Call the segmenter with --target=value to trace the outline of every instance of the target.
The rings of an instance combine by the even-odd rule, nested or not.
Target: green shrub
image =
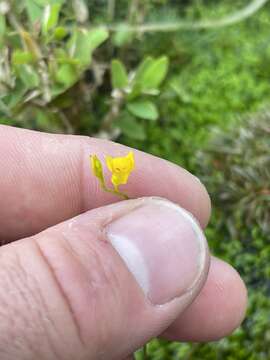
[[[136,140],[145,140],[144,121],[156,122],[159,117],[159,112],[156,100],[160,93],[162,84],[168,72],[169,58],[161,55],[154,57],[145,55],[132,62],[123,63],[125,44],[135,36],[122,29],[111,34],[106,26],[91,24],[87,7],[83,0],[66,1],[62,0],[29,0],[20,2],[3,2],[0,17],[0,36],[2,40],[0,50],[0,118],[2,123],[9,123],[42,130],[78,133],[97,133],[101,137],[115,138],[121,133]],[[105,23],[106,13],[102,17],[97,15],[95,21],[99,20]],[[96,12],[98,6],[92,2]],[[120,46],[119,55],[117,50]]]

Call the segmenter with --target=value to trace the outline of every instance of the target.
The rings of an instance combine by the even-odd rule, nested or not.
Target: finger
[[[247,293],[245,285],[237,272],[228,264],[216,258],[212,258],[209,272],[207,280],[202,290],[194,302],[188,308],[174,323],[163,335],[170,340],[191,341],[200,342],[214,341],[222,338],[232,333],[241,323],[245,315],[247,303]]]
[[[204,283],[207,275],[209,259],[206,241],[198,224],[187,211],[166,200],[154,198],[135,199],[93,210],[47,230],[34,237],[22,240],[3,246],[0,251],[0,360],[13,359],[79,359],[84,360],[90,359],[119,360],[128,356],[150,339],[161,333],[194,300]]]
[[[10,241],[32,235],[48,227],[88,210],[117,201],[116,197],[101,190],[96,179],[91,173],[89,165],[89,154],[96,154],[102,159],[108,154],[115,156],[126,154],[129,149],[124,146],[110,142],[84,137],[57,135],[47,134],[4,126],[0,126],[0,168],[1,172],[0,183],[1,212],[0,221],[0,240]],[[124,189],[131,197],[152,196],[159,196],[167,198],[179,204],[195,215],[202,225],[205,225],[209,218],[210,206],[209,198],[202,184],[192,175],[183,169],[168,162],[135,150],[136,169],[131,175],[129,184]]]

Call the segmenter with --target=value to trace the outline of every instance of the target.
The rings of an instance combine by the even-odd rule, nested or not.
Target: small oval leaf
[[[143,101],[136,101],[127,104],[127,108],[131,114],[135,116],[143,119],[152,120],[154,121],[157,120],[159,115],[158,112],[156,105],[150,101],[145,101],[141,100]]]
[[[19,50],[15,50],[12,55],[12,63],[15,65],[19,65],[32,63],[35,60],[31,52],[21,50],[17,49]]]
[[[109,36],[108,32],[104,29],[89,30],[83,29],[78,29],[73,35],[68,44],[69,49],[71,57],[78,59],[82,67],[90,65],[92,52],[106,40]]]
[[[47,35],[50,30],[56,27],[58,23],[59,15],[61,8],[61,4],[51,4],[53,5],[48,4],[45,8],[42,21],[42,33],[43,35]]]
[[[128,84],[128,75],[126,69],[124,65],[121,61],[117,60],[113,60],[111,66],[112,86],[115,89],[121,89],[125,88]]]
[[[152,89],[158,89],[161,84],[165,78],[166,76],[168,71],[169,61],[167,56],[163,56],[153,61],[145,66],[140,76],[140,82],[143,88],[143,89],[147,90]]]
[[[139,140],[142,141],[146,139],[146,135],[144,126],[135,119],[127,114],[124,116],[116,122],[116,124],[121,130],[123,134],[135,140]]]

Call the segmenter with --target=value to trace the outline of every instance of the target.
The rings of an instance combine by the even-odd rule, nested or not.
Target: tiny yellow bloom
[[[93,172],[96,177],[100,180],[103,185],[104,183],[104,179],[103,170],[101,162],[96,155],[92,155],[91,157],[90,155],[91,167]]]
[[[122,157],[117,157],[113,158],[109,156],[106,156],[106,163],[108,168],[111,172],[112,174],[111,181],[114,186],[115,190],[118,191],[118,186],[124,184],[126,184],[130,175],[130,173],[134,170],[135,164],[133,152],[129,152],[128,156]]]

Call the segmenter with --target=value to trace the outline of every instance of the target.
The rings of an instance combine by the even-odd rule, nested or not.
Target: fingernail
[[[166,303],[185,294],[193,288],[200,277],[205,265],[207,253],[207,247],[204,235],[200,227],[191,214],[177,205],[163,199],[153,198],[141,199],[141,205],[135,209],[119,218],[107,226],[107,236],[112,245],[121,257],[152,304],[159,305]]]

